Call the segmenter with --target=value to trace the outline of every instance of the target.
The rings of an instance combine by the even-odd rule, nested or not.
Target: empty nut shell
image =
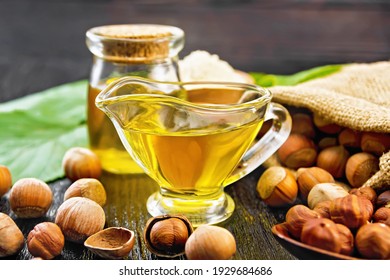
[[[128,229],[121,227],[109,227],[98,232],[90,236],[85,240],[84,245],[91,251],[97,255],[104,259],[121,259],[127,257],[132,249],[134,245],[135,241],[135,237],[134,232]]]
[[[184,215],[163,215],[159,216],[153,217],[148,220],[144,230],[144,239],[147,247],[150,251],[158,256],[172,258],[184,254],[185,244],[188,238],[193,233],[193,228],[189,220]]]

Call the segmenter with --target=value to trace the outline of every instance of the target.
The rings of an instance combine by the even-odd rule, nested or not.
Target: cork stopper
[[[92,53],[99,57],[112,61],[118,61],[138,63],[147,63],[156,60],[166,58],[170,56],[170,48],[179,40],[183,40],[184,32],[180,29],[175,27],[162,25],[138,24],[130,24],[126,25],[112,25],[96,27],[87,31],[87,44]]]

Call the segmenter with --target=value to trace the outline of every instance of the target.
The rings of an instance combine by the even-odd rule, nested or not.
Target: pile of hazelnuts
[[[292,113],[292,130],[289,137],[276,153],[279,165],[275,165],[266,169],[258,180],[257,191],[261,199],[268,205],[272,207],[287,207],[285,221],[282,225],[290,237],[311,246],[347,256],[372,259],[390,259],[390,186],[384,185],[374,189],[363,185],[379,170],[379,157],[390,151],[390,134],[357,131],[329,122],[317,115],[307,111]]]
[[[135,232],[123,227],[105,227],[106,221],[105,213],[103,208],[106,203],[106,192],[103,184],[99,181],[102,171],[100,160],[91,150],[80,147],[73,147],[65,153],[62,164],[66,177],[73,182],[66,190],[64,194],[64,200],[57,210],[54,222],[42,222],[34,226],[27,236],[27,249],[35,259],[53,259],[61,254],[66,241],[82,244],[93,253],[104,259],[120,259],[127,258],[135,243]],[[188,259],[231,259],[236,251],[236,244],[234,236],[225,228],[211,225],[203,225],[194,229],[190,221],[184,215],[164,215],[150,218],[144,228],[144,239],[146,247],[157,256],[172,258],[185,254]],[[44,182],[36,178],[24,178],[17,181],[12,185],[12,178],[10,170],[6,166],[0,165],[0,197],[7,193],[11,209],[18,218],[25,219],[37,218],[45,215],[51,206],[53,199],[52,189]],[[6,214],[0,212],[0,258],[17,254],[24,246],[26,241],[22,232],[13,219]]]

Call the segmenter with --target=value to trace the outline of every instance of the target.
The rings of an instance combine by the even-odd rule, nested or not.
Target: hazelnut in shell
[[[147,248],[153,253],[159,256],[172,258],[184,254],[185,249],[185,245],[189,237],[193,233],[193,228],[189,220],[184,215],[162,215],[160,216],[153,217],[148,220],[144,230],[144,238]]]
[[[72,183],[69,188],[65,191],[64,200],[66,200],[72,197],[83,197],[88,198],[96,202],[103,207],[106,202],[106,192],[103,185],[99,180],[92,178],[82,178]]]
[[[390,134],[380,133],[368,132],[364,132],[361,139],[361,148],[363,152],[366,152],[374,154],[377,156],[381,156],[385,152],[389,151],[390,147]]]
[[[345,172],[345,167],[350,154],[343,146],[340,145],[327,148],[326,148],[319,152],[317,159],[317,166],[327,171],[335,178],[340,178],[344,176]]]
[[[15,183],[11,189],[9,198],[10,206],[13,212],[20,218],[36,218],[44,216],[50,207],[52,203],[52,199],[53,195],[51,190],[49,186],[44,182],[38,179],[34,178],[24,178],[19,180]]]
[[[335,223],[331,220],[326,218],[310,219],[303,225],[301,234],[300,239],[303,243],[319,248],[337,253],[341,252],[341,244],[339,236],[339,232],[337,227]]]
[[[19,228],[12,219],[12,218],[5,214],[0,211],[0,257],[4,257],[9,256],[16,254],[23,248],[24,244],[24,238],[23,234]]]
[[[331,204],[329,210],[331,218],[334,222],[342,224],[353,230],[355,230],[369,222],[373,214],[373,205],[368,199],[354,195],[349,194],[346,196],[334,199]]]
[[[226,229],[222,227],[211,225],[201,225],[191,234],[187,241],[185,245],[185,254],[189,260],[226,260],[231,259],[234,255],[236,251],[236,242],[234,236]]]
[[[334,183],[322,183],[315,185],[310,191],[308,195],[308,200],[307,198],[308,206],[312,209],[314,209],[318,203],[329,200],[333,200],[337,198],[346,196],[348,193],[343,187],[338,184]]]
[[[313,122],[316,127],[321,131],[328,134],[336,134],[340,132],[340,131],[344,128],[328,120],[321,116],[317,113],[314,113],[313,116]]]
[[[355,245],[358,251],[364,258],[373,259],[379,259],[386,260],[390,259],[390,228],[384,224],[380,223],[369,223],[364,225],[357,231],[355,239]]]
[[[347,160],[345,172],[348,181],[352,187],[360,187],[379,170],[379,159],[371,154],[363,152],[357,153],[353,155]]]
[[[80,147],[74,147],[67,150],[63,158],[62,164],[66,177],[73,181],[83,178],[93,178],[97,179],[101,176],[102,168],[100,160],[96,154],[90,150],[86,148]]]
[[[292,124],[291,133],[294,134],[301,134],[306,136],[312,139],[315,137],[315,132],[314,125],[312,119],[312,118],[309,114],[303,113],[297,113],[292,115]]]
[[[286,216],[286,224],[285,224],[288,231],[291,236],[297,239],[300,239],[303,225],[309,220],[314,219],[321,218],[321,216],[316,212],[301,204],[297,204],[292,207],[287,211]]]
[[[104,228],[105,222],[105,214],[103,208],[95,202],[87,198],[79,197],[72,197],[62,203],[57,211],[55,222],[61,229],[65,237],[65,239],[76,243],[83,243],[88,237]]]
[[[7,193],[10,188],[12,185],[12,178],[10,170],[5,166],[4,165],[0,165],[0,197],[1,197],[6,193]]]
[[[27,244],[29,252],[35,257],[39,257],[46,260],[51,259],[61,254],[65,241],[64,235],[63,235],[61,230],[55,223],[49,222],[43,222],[38,224],[33,228],[28,235],[27,240]]]
[[[134,232],[128,229],[121,227],[109,227],[98,232],[90,236],[85,240],[84,245],[91,251],[97,255],[104,259],[122,259],[128,256],[134,245],[135,241],[135,237]]]
[[[277,154],[281,162],[286,166],[293,169],[297,169],[301,167],[309,167],[313,165],[316,161],[317,153],[316,147],[313,141],[309,138],[303,135],[299,134],[290,134],[290,135],[280,148],[278,149]]]
[[[262,200],[268,205],[274,207],[283,207],[291,204],[295,202],[298,192],[298,186],[296,182],[295,178],[291,171],[286,168],[278,166],[273,166],[264,171],[259,180],[257,184],[257,192]]]
[[[309,168],[302,168],[298,169],[297,174],[297,179],[298,187],[301,198],[305,201],[307,200],[307,197],[311,189],[316,185],[320,183],[334,183],[335,181],[332,175],[327,171],[321,168],[317,167],[311,167]]]
[[[340,133],[338,136],[338,143],[343,146],[349,148],[360,148],[361,138],[361,132],[353,130],[349,128],[344,128]]]
[[[319,150],[322,150],[331,147],[336,146],[338,145],[338,141],[337,138],[333,137],[324,137],[318,141],[318,146]]]

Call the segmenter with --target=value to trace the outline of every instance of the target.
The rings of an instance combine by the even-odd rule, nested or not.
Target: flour
[[[245,78],[238,74],[234,69],[229,63],[225,61],[220,59],[218,55],[214,54],[211,54],[206,51],[198,50],[191,53],[179,61],[180,77],[183,82],[192,81],[207,81],[230,82],[245,82]]]

